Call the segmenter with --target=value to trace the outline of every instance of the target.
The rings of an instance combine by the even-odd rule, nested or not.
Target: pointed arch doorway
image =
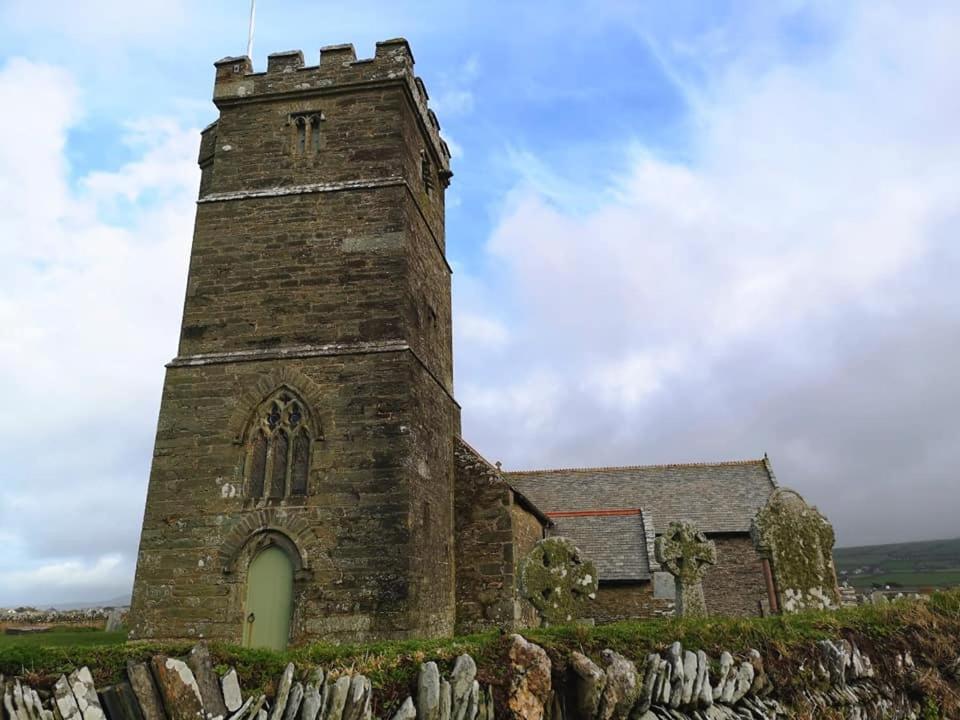
[[[288,643],[292,610],[294,567],[288,555],[279,546],[271,545],[258,552],[249,565],[244,605],[243,645],[249,647],[260,647],[278,650],[284,650]]]

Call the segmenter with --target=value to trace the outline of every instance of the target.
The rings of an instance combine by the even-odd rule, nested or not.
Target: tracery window
[[[266,497],[279,499],[291,496],[301,496],[306,495],[313,438],[306,404],[287,388],[283,388],[259,406],[250,424],[246,444],[245,483],[248,496],[257,499]]]

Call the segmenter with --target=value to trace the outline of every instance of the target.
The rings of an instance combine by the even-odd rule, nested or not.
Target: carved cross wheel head
[[[538,542],[521,563],[519,575],[521,593],[537,610],[546,625],[553,625],[571,622],[581,617],[584,605],[590,600],[595,599],[598,586],[597,574],[593,563],[582,558],[580,551],[570,540],[560,537],[551,537]]]
[[[715,564],[717,559],[715,544],[711,541],[690,521],[671,522],[665,533],[657,539],[655,548],[657,560],[684,585],[693,585],[700,582],[708,566]]]

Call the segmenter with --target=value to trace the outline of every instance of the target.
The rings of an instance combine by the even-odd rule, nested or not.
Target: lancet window
[[[323,114],[319,112],[294,113],[290,117],[290,122],[295,128],[295,138],[294,145],[298,155],[318,154],[321,148],[321,124],[324,119]]]
[[[306,404],[291,391],[283,388],[259,406],[250,424],[247,439],[245,470],[245,484],[247,495],[255,499],[266,498],[280,499],[291,496],[304,496],[307,492],[313,434]]]

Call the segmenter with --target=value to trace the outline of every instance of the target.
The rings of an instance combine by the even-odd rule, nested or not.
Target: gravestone
[[[784,614],[810,609],[825,609],[837,607],[840,601],[833,558],[834,532],[831,524],[815,507],[811,506],[795,491],[780,487],[770,497],[766,505],[759,510],[752,523],[751,534],[758,552],[769,562],[774,580],[779,607]]]
[[[535,606],[545,626],[568,623],[581,618],[587,602],[595,599],[598,587],[597,573],[593,563],[584,559],[580,551],[570,540],[560,537],[551,537],[539,541],[521,563],[519,573],[519,585],[521,594]]]
[[[702,578],[708,567],[715,564],[717,558],[715,544],[711,541],[690,521],[671,522],[665,533],[656,539],[655,548],[656,560],[674,577],[676,597],[676,614],[688,616],[706,616],[707,612],[702,587]]]
[[[109,611],[104,628],[106,632],[114,632],[122,629],[123,611],[119,608],[114,608]]]

